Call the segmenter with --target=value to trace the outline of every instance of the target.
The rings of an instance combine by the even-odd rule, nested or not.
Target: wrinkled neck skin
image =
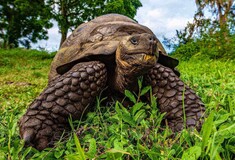
[[[138,76],[135,74],[130,72],[130,69],[123,68],[117,67],[115,71],[115,77],[114,86],[115,90],[120,91],[118,92],[124,93],[125,90],[129,90],[136,91],[137,89],[137,80]]]
[[[128,90],[136,92],[138,91],[138,77],[144,74],[143,73],[147,72],[149,70],[144,69],[139,67],[133,66],[132,65],[122,61],[116,60],[116,64],[117,64],[115,71],[114,86],[115,90],[120,91],[118,92],[124,93],[125,90]]]

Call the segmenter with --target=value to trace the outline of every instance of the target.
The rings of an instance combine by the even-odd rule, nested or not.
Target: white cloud
[[[177,0],[169,0],[165,1],[155,0],[141,0],[141,1],[143,5],[144,6],[139,9],[135,18],[139,23],[144,25],[150,28],[156,35],[161,41],[162,36],[170,37],[174,36],[177,30],[183,29],[189,21],[192,21],[192,18],[196,10],[196,5],[195,7],[194,1],[182,0],[181,1]]]

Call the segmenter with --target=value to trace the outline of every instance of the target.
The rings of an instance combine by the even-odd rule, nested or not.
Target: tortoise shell
[[[148,33],[154,35],[154,34],[150,29],[145,26],[139,24],[135,21],[125,16],[117,14],[108,14],[96,18],[86,23],[84,23],[78,26],[62,45],[52,62],[50,71],[49,76],[49,82],[53,80],[56,77],[65,73],[70,69],[77,63],[84,61],[92,60],[92,57],[106,55],[104,56],[108,56],[115,55],[115,52],[120,41],[124,36],[135,34]],[[170,68],[174,69],[178,64],[178,60],[172,58],[168,56],[165,50],[159,40],[157,39],[158,43],[158,47],[159,57],[158,62]]]

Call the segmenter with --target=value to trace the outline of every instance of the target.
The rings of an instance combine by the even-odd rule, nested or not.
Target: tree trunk
[[[61,34],[60,47],[61,47],[63,43],[66,39],[67,37],[68,29],[61,29]]]
[[[68,25],[69,27],[68,23],[67,14],[67,10],[66,1],[64,0],[61,1],[61,6],[60,11],[63,18],[62,19],[64,20],[62,24],[61,22],[61,29],[60,27],[61,31],[60,29],[61,33],[61,35],[60,48],[65,40],[66,40],[68,31]]]
[[[232,5],[234,0],[229,0],[226,2],[225,0],[225,2],[221,0],[217,0],[216,3],[218,10],[218,12],[220,28],[223,33],[224,39],[225,37],[226,42],[229,41],[228,36],[228,30],[229,30],[227,25],[229,24],[227,24],[228,20],[228,16]]]

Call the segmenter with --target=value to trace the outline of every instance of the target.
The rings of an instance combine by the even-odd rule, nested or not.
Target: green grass
[[[234,60],[225,61],[204,59],[203,60],[195,59],[188,61],[181,61],[179,68],[181,74],[181,78],[201,96],[206,105],[206,112],[208,116],[200,133],[196,131],[192,132],[185,130],[173,136],[170,130],[160,125],[163,115],[158,112],[156,101],[152,96],[151,104],[145,104],[139,101],[139,98],[130,92],[126,92],[126,96],[136,104],[129,108],[124,108],[121,103],[117,102],[112,107],[102,106],[100,102],[104,100],[98,97],[96,106],[94,111],[89,113],[82,121],[71,121],[71,127],[74,128],[69,138],[56,143],[56,147],[46,149],[40,152],[31,147],[25,148],[19,137],[17,122],[24,113],[27,107],[39,94],[47,84],[47,76],[53,55],[47,53],[31,50],[16,49],[12,50],[0,50],[0,131],[0,159],[72,159],[142,159],[219,159],[231,160],[235,158],[235,80]],[[150,92],[149,88],[141,88],[140,93],[146,92]]]

